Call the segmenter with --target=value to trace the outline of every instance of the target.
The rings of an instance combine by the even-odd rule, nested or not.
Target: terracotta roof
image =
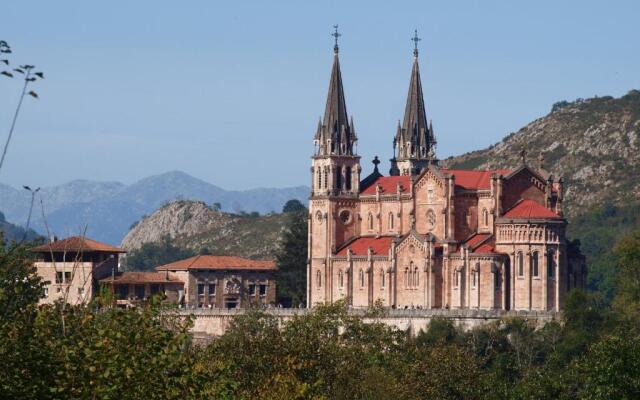
[[[386,176],[384,177],[379,177],[362,191],[360,195],[375,195],[377,185],[381,185],[382,189],[381,194],[397,194],[397,184],[400,183],[403,187],[403,192],[407,192],[409,190],[411,182],[409,176]]]
[[[527,199],[523,199],[517,203],[510,209],[504,213],[503,217],[508,218],[519,218],[523,219],[534,218],[546,218],[561,219],[562,217],[533,200]]]
[[[346,244],[335,254],[341,256],[346,256],[349,248],[351,248],[353,255],[366,256],[368,251],[368,248],[371,247],[374,255],[387,255],[395,237],[393,236],[385,236],[381,237],[360,237]]]
[[[196,256],[157,267],[156,270],[189,270],[198,269],[229,270],[233,269],[238,270],[277,270],[274,261],[262,261],[252,260],[234,256],[197,255]]]
[[[126,284],[149,283],[170,283],[185,284],[180,279],[173,274],[167,274],[163,272],[125,272],[118,275],[113,279],[109,277],[100,281],[106,283]]]
[[[494,174],[508,175],[512,170],[501,169],[495,170],[465,170],[441,169],[441,173],[449,173],[455,176],[455,185],[467,189],[472,189],[476,190],[481,189],[490,189],[491,176]]]
[[[475,234],[465,241],[464,244],[472,248],[476,246],[484,241],[492,235],[488,233],[475,233]]]
[[[122,253],[126,253],[126,250],[112,246],[83,237],[74,236],[61,240],[57,240],[34,248],[30,251],[37,253],[62,252],[99,252]]]
[[[483,254],[492,253],[496,253],[494,248],[494,244],[493,241],[487,241],[475,249],[472,253]]]

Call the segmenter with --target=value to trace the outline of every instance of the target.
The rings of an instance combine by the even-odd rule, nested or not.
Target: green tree
[[[155,267],[193,256],[195,252],[191,250],[181,248],[175,245],[169,236],[165,236],[158,243],[145,243],[139,248],[128,253],[125,259],[125,269],[129,271],[152,271]]]
[[[306,211],[306,207],[298,200],[296,199],[292,199],[287,201],[283,207],[283,213],[288,213],[301,212]]]
[[[301,210],[288,212],[288,218],[287,225],[282,235],[281,242],[276,254],[276,263],[278,267],[277,278],[277,290],[279,302],[295,305],[306,302],[306,278],[308,232],[308,217],[306,207]]]

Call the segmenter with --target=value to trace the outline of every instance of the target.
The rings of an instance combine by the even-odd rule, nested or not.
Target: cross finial
[[[374,171],[377,172],[378,170],[378,165],[380,164],[380,160],[379,160],[378,156],[375,156],[372,162],[374,165]]]
[[[330,35],[334,37],[334,53],[338,54],[339,48],[338,43],[338,39],[341,35],[338,31],[338,25],[336,24],[337,25],[333,25],[334,28],[334,32]]]
[[[417,28],[414,32],[414,36],[410,40],[414,42],[414,53],[413,51],[414,57],[416,57],[418,56],[418,42],[422,40],[422,39],[418,37],[417,30]]]

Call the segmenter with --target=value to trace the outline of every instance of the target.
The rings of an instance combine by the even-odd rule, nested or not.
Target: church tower
[[[361,167],[356,148],[357,137],[355,131],[353,120],[348,117],[340,67],[337,25],[332,35],[335,39],[333,63],[324,116],[319,122],[314,138],[315,151],[312,160],[311,172],[312,180],[309,210],[310,214],[309,229],[308,304],[326,301],[329,292],[324,293],[331,284],[331,275],[327,264],[332,253],[348,239],[356,234],[357,226],[357,200],[359,189]]]
[[[397,132],[393,142],[394,148],[394,156],[391,160],[391,166],[390,175],[418,175],[431,162],[435,161],[435,148],[436,142],[432,125],[427,123],[423,94],[418,63],[418,50],[417,46],[419,39],[416,32],[412,39],[415,43],[413,64],[403,123],[398,122]]]

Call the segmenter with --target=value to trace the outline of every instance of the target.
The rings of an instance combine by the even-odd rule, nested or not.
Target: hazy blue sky
[[[411,34],[416,27],[420,34],[421,67],[428,117],[433,119],[441,158],[490,145],[534,119],[545,115],[555,101],[597,95],[621,96],[632,88],[640,88],[640,1],[556,1],[502,2],[298,1],[109,1],[5,1],[0,16],[0,38],[13,45],[13,63],[33,63],[45,72],[46,80],[37,84],[40,100],[27,99],[0,181],[14,185],[52,185],[75,179],[116,180],[128,183],[149,175],[178,169],[226,188],[272,187],[307,184],[313,137],[319,115],[323,112],[332,59],[331,25],[341,25],[341,60],[348,110],[354,117],[365,174],[371,170],[370,160],[376,154],[386,161],[391,155],[391,143],[398,118],[402,117],[411,64]],[[0,139],[4,142],[21,83],[0,78]]]

